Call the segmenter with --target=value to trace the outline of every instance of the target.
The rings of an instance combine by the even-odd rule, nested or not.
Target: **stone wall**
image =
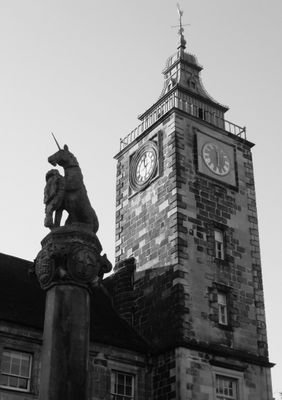
[[[2,361],[2,354],[5,349],[32,354],[32,364],[30,386],[29,392],[21,392],[4,388],[0,388],[0,400],[28,400],[38,398],[39,392],[40,357],[42,341],[42,334],[34,328],[19,326],[13,323],[1,322],[0,327],[0,361]]]
[[[151,131],[145,139],[141,139],[130,148],[127,152],[118,156],[117,176],[116,215],[116,261],[118,262],[132,256],[136,257],[138,270],[176,264],[177,262],[177,254],[172,248],[174,245],[175,232],[168,233],[168,225],[170,222],[170,215],[176,201],[175,194],[175,183],[171,164],[172,164],[173,155],[172,151],[173,143],[170,136],[174,130],[174,118],[172,116],[165,119],[161,125]],[[131,157],[148,139],[157,142],[160,151],[159,162],[159,172],[157,177],[151,184],[149,190],[144,190],[138,193],[131,193],[129,183],[129,176],[130,172],[129,167]]]
[[[217,376],[229,378],[235,383],[237,395],[238,399],[259,400],[272,400],[271,380],[269,368],[240,361],[235,358],[227,358],[215,356],[208,353],[182,348],[176,349],[176,367],[179,372],[176,383],[178,390],[178,398],[189,400],[214,400],[216,395],[216,380]]]
[[[179,399],[177,391],[176,383],[177,379],[176,360],[174,351],[169,351],[162,354],[153,357],[152,362],[152,382],[153,380],[152,389],[152,399],[157,400],[162,400]]]
[[[111,400],[111,373],[113,370],[134,375],[135,395],[138,400],[151,400],[151,377],[150,372],[147,367],[147,359],[146,355],[130,350],[109,345],[105,345],[98,343],[90,343],[89,374],[88,380],[89,384],[89,400]],[[41,362],[42,331],[36,329],[2,321],[0,325],[0,362],[1,364],[3,350],[6,349],[31,354],[32,360],[30,390],[26,392],[10,388],[0,387],[0,400],[25,400],[38,399],[40,382],[39,378],[40,374]]]
[[[136,260],[132,300],[134,305],[133,324],[138,331],[157,346],[163,347],[174,341],[175,345],[181,341],[206,346],[229,348],[240,353],[244,352],[267,359],[267,345],[257,219],[251,150],[252,144],[216,128],[212,128],[206,123],[176,110],[157,126],[118,155],[117,194],[116,255],[118,262],[134,256]],[[197,137],[201,135],[208,135],[234,148],[236,184],[223,183],[198,171]],[[146,189],[130,196],[129,179],[130,156],[148,140],[156,140],[157,135],[162,138],[158,143],[160,147],[160,173]],[[217,295],[218,291],[224,291],[228,299],[228,326],[219,325]],[[214,233],[217,227],[224,231],[225,260],[216,259]]]
[[[111,400],[111,371],[119,371],[134,376],[135,392],[134,394],[136,399],[141,400],[151,400],[151,378],[146,364],[147,360],[145,356],[133,352],[127,351],[109,346],[105,346],[100,344],[92,344],[90,350],[89,381],[89,385],[90,393],[89,400]]]
[[[208,341],[217,345],[223,344],[242,351],[247,351],[258,356],[267,357],[267,345],[258,234],[258,227],[251,150],[251,144],[227,135],[223,136],[222,132],[213,130],[197,121],[191,121],[183,116],[176,114],[175,129],[178,173],[183,180],[178,186],[177,194],[179,199],[178,212],[181,216],[178,223],[178,232],[185,245],[180,247],[179,264],[185,278],[182,282],[187,294],[187,306],[190,310],[190,317],[193,322],[194,334],[198,341]],[[236,187],[221,184],[220,182],[197,172],[196,139],[199,134],[206,134],[230,144],[235,147]],[[225,290],[228,297],[229,324],[226,330],[218,325],[218,313],[215,298],[217,290]],[[215,259],[214,229],[220,228],[224,232],[225,248],[224,260]],[[191,338],[190,324],[188,324],[186,337]]]

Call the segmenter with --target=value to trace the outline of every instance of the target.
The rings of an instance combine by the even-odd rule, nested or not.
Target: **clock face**
[[[144,189],[149,185],[153,178],[158,175],[158,161],[159,163],[158,154],[158,147],[156,143],[152,141],[148,141],[133,155],[130,161],[130,173],[129,177],[131,193],[136,193]]]
[[[143,153],[138,161],[136,168],[136,180],[139,185],[143,185],[144,183],[148,181],[152,174],[153,173],[156,162],[156,155],[154,151],[152,150],[148,150]]]
[[[229,174],[231,167],[231,162],[228,155],[226,153],[220,146],[218,143],[214,143],[208,142],[203,145],[202,150],[202,156],[205,163],[208,168],[215,174],[221,176],[225,176]]]

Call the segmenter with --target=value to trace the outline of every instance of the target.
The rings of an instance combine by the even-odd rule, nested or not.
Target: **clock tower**
[[[225,115],[228,108],[211,97],[204,88],[200,76],[202,68],[195,57],[187,52],[180,18],[179,40],[176,54],[168,58],[164,71],[164,86],[159,100],[140,116],[140,125],[121,140],[121,147],[117,157],[116,258],[116,273],[125,283],[126,295],[117,297],[116,306],[124,317],[152,344],[152,375],[153,399],[210,400],[242,399],[272,400],[270,370],[268,356],[255,192],[251,149],[253,145],[246,137],[246,129],[226,120]]]

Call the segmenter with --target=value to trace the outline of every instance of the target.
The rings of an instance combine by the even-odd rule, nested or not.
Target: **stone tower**
[[[229,109],[212,98],[203,87],[200,77],[201,67],[194,56],[185,51],[186,44],[180,19],[178,51],[168,59],[164,71],[164,86],[159,100],[140,116],[141,124],[121,141],[121,148],[117,157],[116,260],[116,273],[120,275],[127,295],[117,298],[116,305],[124,317],[153,345],[153,399],[234,400],[253,399],[272,400],[270,370],[268,356],[256,205],[252,158],[253,143],[247,140],[245,129],[225,120],[225,112]]]

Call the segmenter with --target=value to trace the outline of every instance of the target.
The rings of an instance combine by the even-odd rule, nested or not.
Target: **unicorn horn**
[[[52,131],[51,133],[59,149],[60,151],[61,149],[61,148],[54,134],[53,133]]]

